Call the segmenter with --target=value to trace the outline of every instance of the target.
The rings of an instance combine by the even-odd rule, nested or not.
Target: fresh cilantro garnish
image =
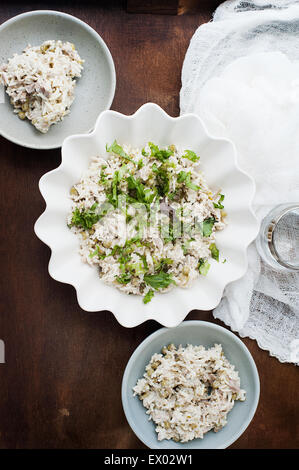
[[[106,184],[107,180],[107,176],[104,172],[104,170],[108,167],[105,165],[101,167],[100,177],[99,184]]]
[[[193,183],[192,182],[190,178],[192,177],[187,178],[186,183],[185,183],[187,187],[195,191],[199,191],[200,190],[200,186],[196,185]]]
[[[99,204],[95,203],[88,209],[84,209],[84,208],[80,210],[77,208],[73,211],[71,220],[70,227],[75,226],[80,227],[86,230],[88,230],[92,228],[94,224],[98,222],[101,218],[100,214],[96,213],[95,211],[98,205]]]
[[[168,199],[172,201],[177,195],[176,191],[170,193],[169,192],[167,196],[168,198]]]
[[[144,281],[149,285],[156,290],[163,289],[167,287],[172,283],[176,284],[172,278],[171,274],[162,271],[156,274],[148,275],[144,275]]]
[[[121,190],[119,188],[119,184],[122,180],[123,177],[128,170],[127,165],[122,165],[122,167],[118,170],[114,172],[113,178],[110,186],[106,189],[106,193],[107,201],[115,207],[113,208],[117,208],[119,204],[119,196],[123,194]],[[126,198],[126,195],[123,195],[124,198]]]
[[[170,265],[173,264],[173,260],[169,258],[162,258],[159,263],[156,269],[157,271],[162,272],[160,271],[166,272],[169,268]]]
[[[116,254],[120,254],[122,251],[123,249],[124,248],[118,245],[114,245],[114,246],[111,251],[110,254],[110,255],[114,256]]]
[[[144,255],[139,254],[141,253],[136,252],[136,253],[141,259],[143,263],[145,269],[148,270],[148,265],[146,260],[146,256]]]
[[[216,221],[217,220],[212,217],[206,219],[200,223],[200,231],[202,236],[205,237],[209,237],[212,233],[214,224],[215,224]]]
[[[104,253],[101,254],[100,251],[100,247],[97,245],[95,250],[89,254],[89,257],[92,258],[95,256],[96,256],[100,259],[104,259],[106,256],[106,254]]]
[[[176,164],[173,162],[168,160],[164,162],[164,166],[167,167],[172,168],[176,168]]]
[[[214,207],[219,209],[223,209],[224,207],[225,206],[221,204],[224,199],[225,196],[222,194],[220,194],[220,199],[219,197],[218,203],[213,203]]]
[[[185,155],[184,153],[183,158],[186,158],[193,162],[197,162],[200,158],[200,157],[196,155],[196,153],[190,150],[185,150]]]
[[[119,182],[121,178],[119,172],[120,171],[115,171],[114,175],[113,176],[112,183],[110,187],[106,192],[106,195],[107,199],[111,205],[112,204],[116,209],[118,206],[118,195],[119,193],[118,188]]]
[[[208,260],[200,259],[199,260],[198,268],[200,273],[201,274],[205,276],[206,276],[209,270],[210,267],[210,263],[209,265]]]
[[[132,241],[133,239],[129,240],[127,240],[124,246],[114,245],[114,246],[111,251],[111,255],[113,256],[116,254],[121,255],[125,255],[131,253],[133,248],[132,249],[132,245],[134,242]]]
[[[135,177],[131,175],[127,177],[128,189],[129,191],[133,191],[133,197],[139,202],[146,204],[150,204],[153,200],[155,196],[155,193],[154,193],[142,183],[141,182],[140,180],[135,178]]]
[[[151,156],[157,159],[162,162],[165,162],[169,157],[173,155],[173,151],[169,149],[167,150],[163,149],[159,149],[159,147],[151,142],[148,143],[151,151]]]
[[[156,177],[156,187],[159,195],[163,197],[164,196],[169,192],[170,183],[169,182],[169,177],[167,171],[162,164],[159,168],[156,164],[152,164],[152,170]]]
[[[114,153],[131,162],[135,164],[134,160],[128,156],[126,152],[123,149],[117,142],[115,139],[114,141],[110,147],[106,144],[106,151],[109,153]]]
[[[94,251],[89,254],[89,257],[92,258],[95,256],[99,256],[100,252],[99,251],[99,246],[97,245]]]
[[[219,261],[219,251],[215,243],[212,243],[209,248],[210,249],[212,258],[216,260],[218,263]]]
[[[138,162],[137,167],[137,169],[141,169],[144,165],[143,161],[141,158]]]
[[[126,241],[125,245],[124,246],[114,245],[110,253],[111,257],[117,255],[119,264],[122,271],[126,271],[126,268],[127,264],[131,259],[131,255],[134,250],[134,245],[140,246],[139,245],[140,242],[139,237],[135,237]]]
[[[178,183],[185,183],[185,186],[193,190],[198,191],[200,188],[200,186],[194,184],[191,180],[191,172],[187,173],[183,171],[180,171],[177,178]]]
[[[177,180],[180,184],[181,183],[185,182],[187,177],[187,173],[183,171],[179,171],[181,172],[178,175]]]
[[[141,153],[142,153],[143,156],[148,156],[148,153],[146,152],[144,148],[143,148]]]
[[[127,269],[134,274],[138,276],[141,274],[143,274],[147,271],[146,270],[144,267],[143,263],[139,262],[140,263],[132,263],[127,265]]]
[[[131,279],[131,275],[128,273],[124,273],[119,276],[116,276],[116,280],[121,284],[125,284],[129,283]]]
[[[149,290],[146,295],[145,295],[143,299],[143,303],[146,304],[150,302],[154,296],[154,292],[153,290]]]

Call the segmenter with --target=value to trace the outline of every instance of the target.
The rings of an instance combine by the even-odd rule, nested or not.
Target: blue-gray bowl
[[[100,113],[110,107],[115,93],[116,79],[114,63],[110,51],[99,34],[88,25],[79,19],[66,13],[50,10],[38,10],[23,13],[12,18],[0,25],[0,64],[4,63],[16,53],[20,53],[27,45],[38,46],[47,40],[57,40],[68,41],[74,44],[81,58],[85,60],[82,75],[76,82],[75,98],[70,110],[70,114],[65,117],[63,121],[51,126],[47,133],[43,134],[36,130],[28,120],[21,121],[14,112],[8,96],[4,91],[4,87],[0,85],[0,135],[21,146],[37,149],[48,149],[60,147],[65,138],[73,134],[86,133],[92,130]]]
[[[257,369],[251,354],[243,343],[236,335],[224,328],[208,322],[200,321],[185,321],[175,328],[163,328],[153,333],[140,344],[131,356],[124,373],[122,385],[122,401],[124,410],[128,423],[138,438],[147,446],[152,449],[225,449],[239,438],[246,429],[254,416],[259,401],[260,385]],[[241,387],[246,390],[246,402],[236,402],[234,407],[228,415],[228,421],[226,426],[216,433],[212,430],[206,434],[203,439],[197,439],[184,443],[177,443],[172,440],[158,441],[154,423],[149,421],[142,403],[133,393],[132,389],[136,384],[137,380],[142,377],[146,366],[149,362],[152,355],[160,352],[162,347],[170,343],[186,346],[187,344],[200,345],[211,347],[216,343],[222,345],[225,356],[236,368],[240,375]]]

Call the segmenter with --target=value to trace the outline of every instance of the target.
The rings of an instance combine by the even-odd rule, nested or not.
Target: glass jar
[[[285,270],[299,271],[299,203],[282,204],[275,207],[266,215],[262,221],[259,234],[256,240],[257,250],[264,261],[276,269]]]

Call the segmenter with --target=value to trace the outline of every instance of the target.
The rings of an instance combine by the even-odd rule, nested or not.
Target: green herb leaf
[[[156,269],[156,270],[160,272],[162,271],[167,272],[167,269],[168,271],[170,265],[173,264],[173,260],[169,258],[162,258],[159,263]]]
[[[156,290],[162,289],[168,287],[171,283],[175,283],[173,279],[172,278],[171,274],[167,273],[163,272],[151,275],[145,275],[144,277],[144,281],[149,285]]]
[[[209,248],[210,249],[212,258],[216,260],[218,263],[219,261],[219,251],[215,243],[212,243]]]
[[[156,194],[151,191],[151,190],[141,183],[141,181],[135,178],[135,177],[131,175],[127,177],[128,187],[129,190],[134,190],[135,192],[136,193],[132,195],[138,200],[136,201],[146,204],[150,204],[153,200]]]
[[[94,224],[98,222],[101,217],[98,213],[94,213],[98,205],[99,204],[95,203],[89,208],[91,209],[82,209],[81,211],[77,208],[73,211],[71,220],[70,227],[75,226],[80,227],[86,230],[88,230],[92,228]]]
[[[225,196],[222,194],[220,194],[220,199],[219,197],[218,203],[213,203],[214,207],[216,208],[223,209],[224,207],[225,206],[221,204],[224,199]]]
[[[129,161],[134,163],[135,164],[134,160],[131,159],[123,149],[117,142],[115,139],[114,141],[110,147],[109,148],[107,144],[106,147],[106,151],[109,153],[114,153]]]
[[[200,259],[199,260],[198,268],[200,273],[201,274],[205,276],[206,276],[209,270],[210,267],[210,263],[209,265],[208,260]]]
[[[156,187],[159,195],[163,197],[169,192],[170,183],[169,181],[169,177],[167,171],[162,164],[159,168],[156,164],[152,164],[152,170],[156,177]]]
[[[143,263],[139,262],[140,263],[132,263],[127,265],[128,270],[138,276],[141,274],[144,274],[146,271],[144,267]]]
[[[178,173],[177,181],[180,183],[182,183],[186,181],[187,177],[188,176],[186,172],[182,171],[180,171],[179,175]]]
[[[200,186],[196,185],[193,183],[192,182],[190,178],[191,177],[187,178],[186,183],[185,183],[187,187],[195,191],[199,191],[200,190]]]
[[[141,169],[144,165],[143,161],[141,158],[138,162],[137,167],[139,169]]]
[[[161,162],[165,162],[172,154],[173,156],[173,151],[169,149],[167,150],[163,149],[159,149],[159,147],[151,142],[148,143],[151,151],[151,156],[161,161]]]
[[[200,224],[200,230],[203,237],[209,237],[212,233],[214,224],[215,224],[216,221],[217,220],[211,217],[206,219],[202,222]]]
[[[118,206],[118,196],[120,192],[118,191],[118,187],[120,179],[119,171],[115,171],[110,188],[107,189],[106,194],[107,199],[111,205],[112,204],[116,209]]]
[[[101,168],[100,177],[99,184],[106,184],[107,182],[107,176],[104,172],[104,170],[108,167],[105,165],[104,164]]]
[[[143,303],[146,304],[150,302],[154,296],[154,292],[153,290],[149,290],[146,295],[145,295],[143,299]]]
[[[196,155],[196,153],[190,150],[185,150],[185,155],[184,153],[183,158],[186,158],[193,162],[197,162],[200,158],[200,157]]]
[[[200,188],[200,186],[194,184],[191,179],[191,172],[187,173],[183,171],[180,171],[177,178],[178,183],[185,183],[186,187],[187,187],[193,190],[198,191]]]
[[[94,251],[89,254],[89,257],[92,258],[95,256],[98,256],[100,254],[99,251],[99,246],[97,245]]]
[[[121,284],[125,284],[129,283],[131,279],[131,275],[129,273],[125,273],[120,276],[116,276],[116,280]]]
[[[139,254],[141,253],[136,252],[136,253],[141,259],[143,263],[145,269],[148,270],[148,265],[146,260],[146,256],[144,255]]]

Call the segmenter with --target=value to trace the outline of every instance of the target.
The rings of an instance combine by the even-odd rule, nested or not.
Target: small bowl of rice
[[[252,356],[242,341],[233,333],[218,325],[202,321],[186,321],[174,329],[163,328],[157,331],[144,340],[133,353],[124,372],[122,387],[122,399],[123,407],[128,423],[138,438],[148,447],[154,449],[224,449],[234,443],[244,432],[249,425],[255,413],[259,400],[260,386],[258,372]]]
[[[61,12],[42,10],[24,13],[10,19],[0,26],[0,135],[21,146],[37,149],[49,149],[61,147],[65,138],[74,133],[86,133],[92,130],[99,114],[110,107],[114,96],[116,80],[113,59],[105,43],[96,31],[79,19]]]

